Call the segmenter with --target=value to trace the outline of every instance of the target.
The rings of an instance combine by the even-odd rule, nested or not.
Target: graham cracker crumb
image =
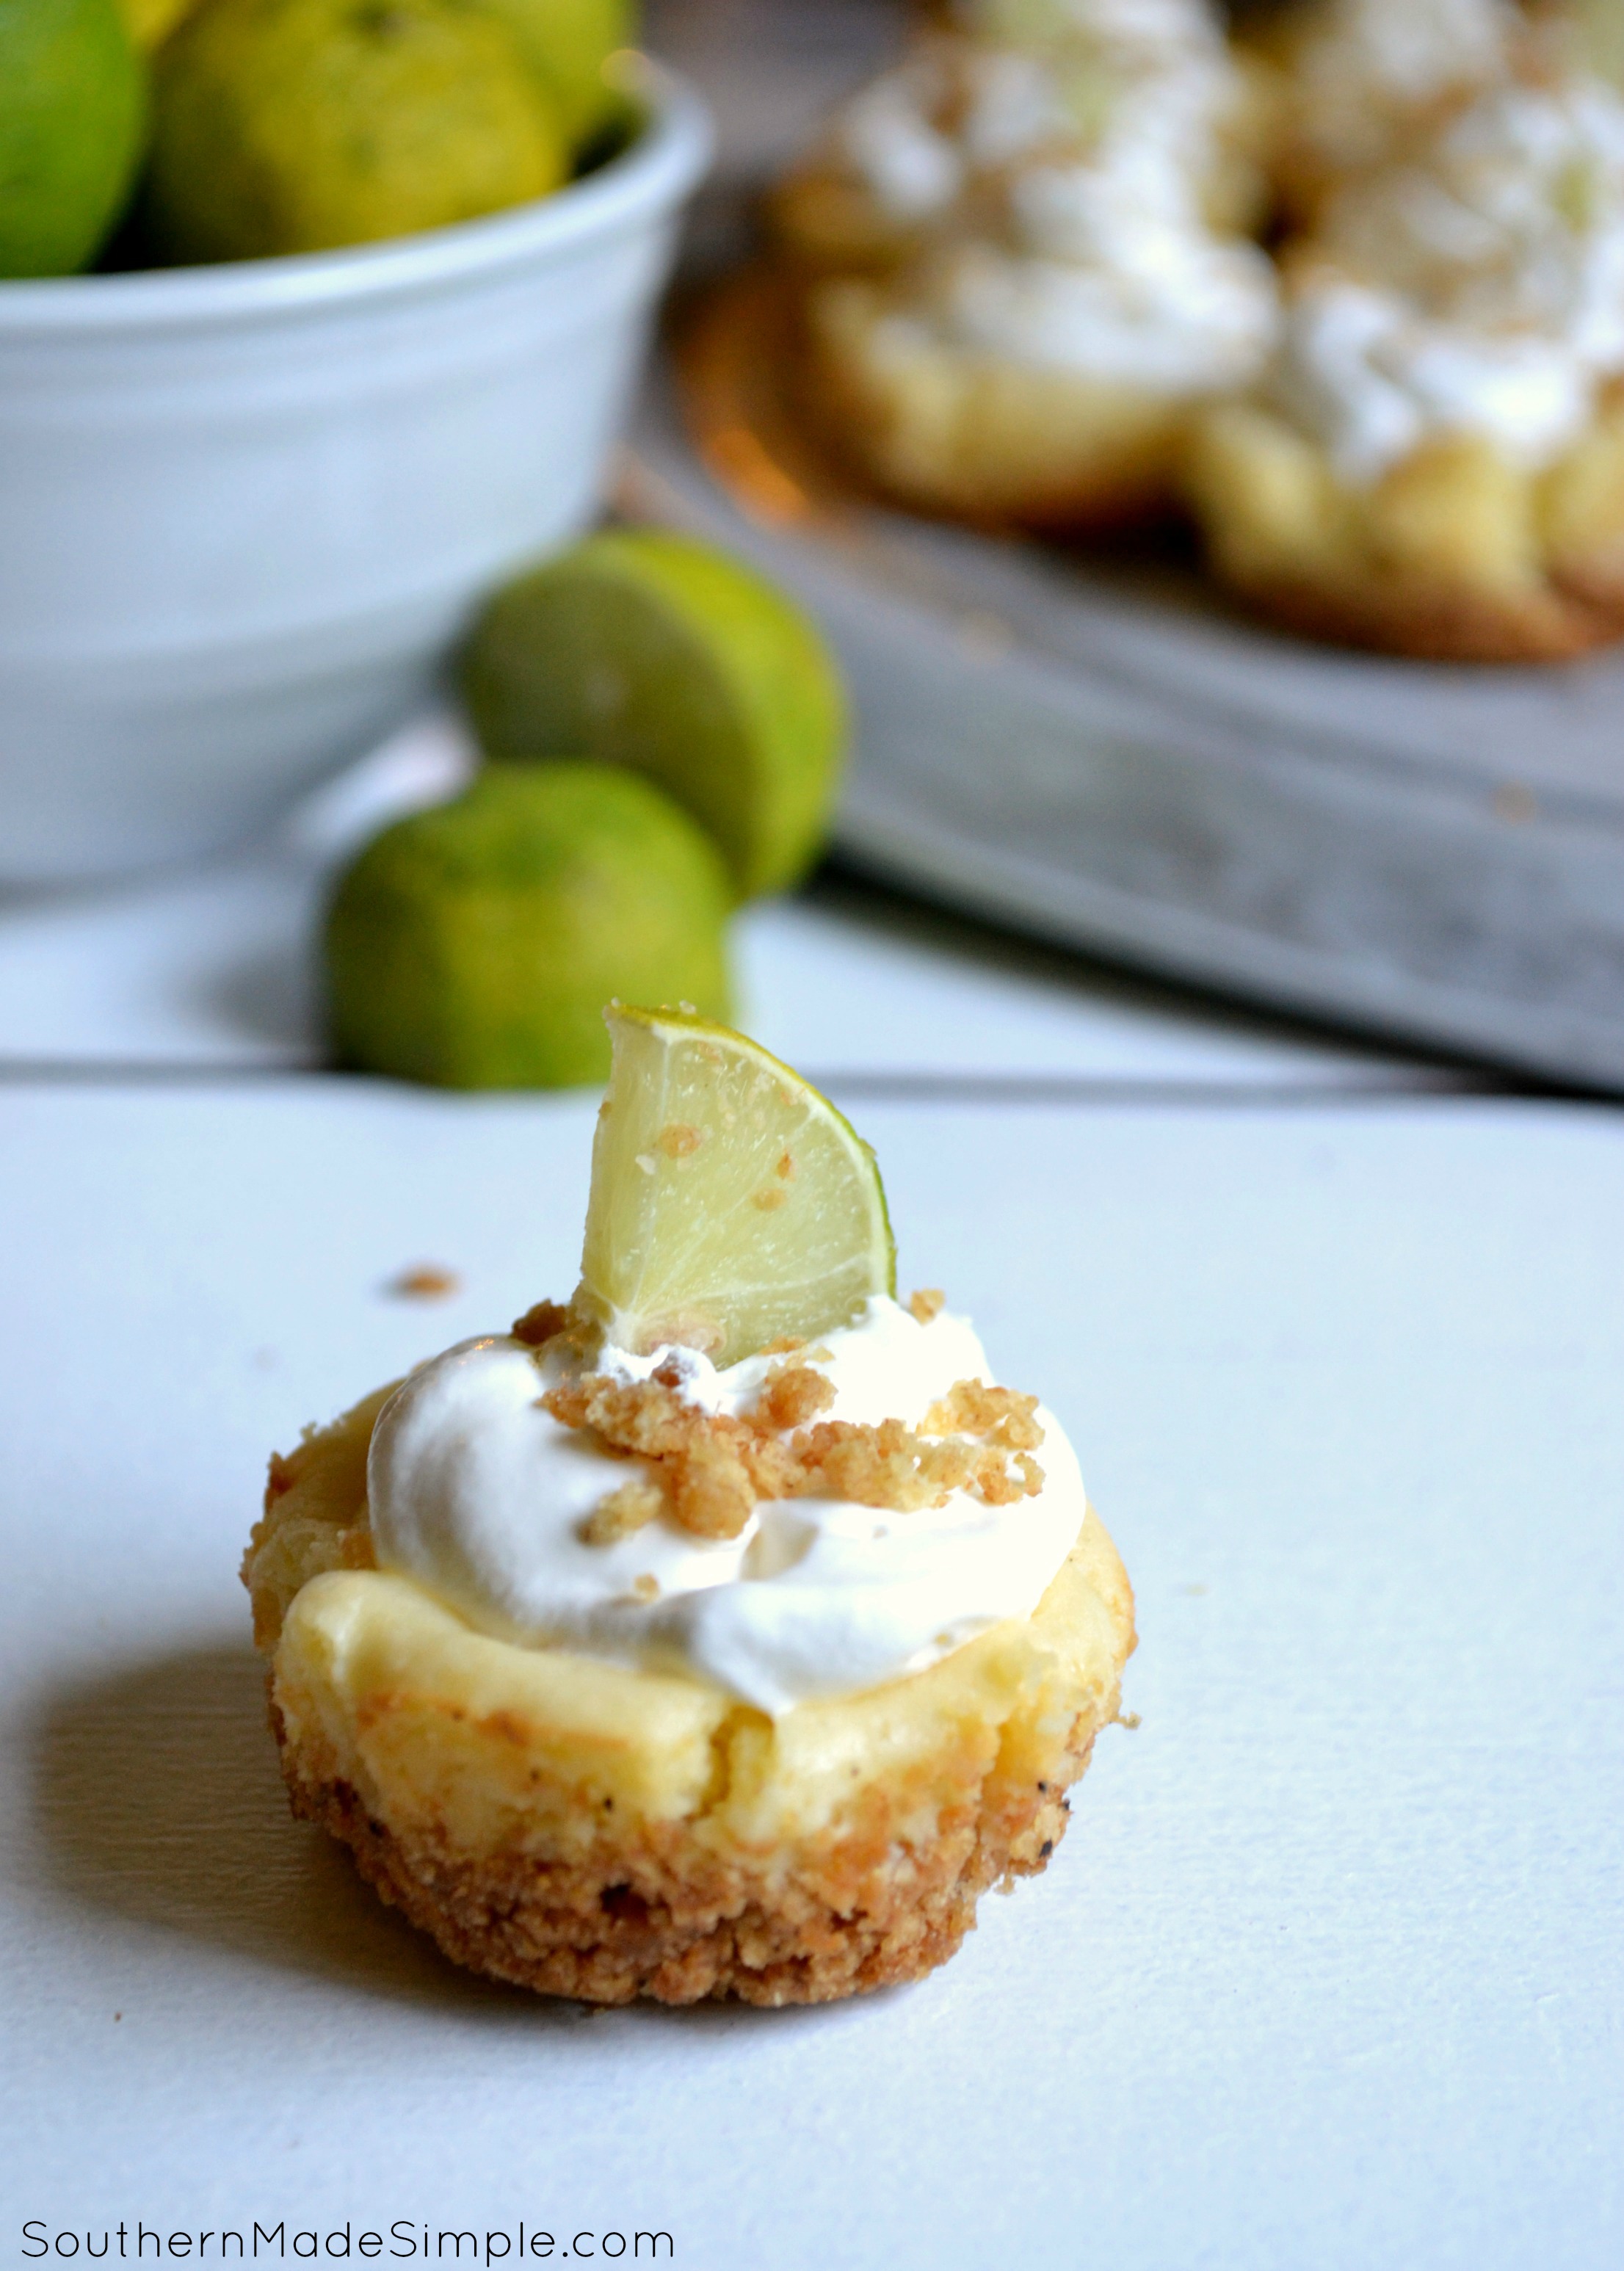
[[[823,1372],[808,1363],[780,1366],[769,1374],[757,1404],[757,1418],[781,1430],[793,1430],[808,1423],[830,1407],[835,1397],[834,1385]]]
[[[969,1490],[988,1505],[1008,1505],[1042,1491],[1044,1471],[1027,1454],[1044,1436],[1033,1417],[1037,1399],[971,1381],[958,1382],[932,1413],[926,1431],[914,1432],[895,1418],[875,1425],[835,1421],[805,1424],[833,1401],[832,1385],[805,1362],[783,1366],[768,1376],[755,1411],[743,1417],[704,1412],[681,1398],[674,1377],[624,1382],[591,1374],[555,1388],[540,1398],[545,1408],[565,1426],[594,1430],[611,1448],[647,1460],[658,1469],[672,1518],[695,1536],[718,1540],[738,1537],[760,1500],[827,1495],[900,1513],[942,1506],[953,1490]],[[626,1534],[617,1491],[590,1517],[581,1534],[597,1543]]]
[[[644,1572],[640,1574],[633,1579],[630,1590],[633,1598],[643,1604],[651,1603],[660,1596],[660,1588],[658,1579],[651,1573]]]
[[[403,1270],[384,1289],[395,1298],[428,1299],[447,1299],[460,1290],[462,1280],[457,1272],[438,1265],[422,1264]]]
[[[783,1188],[769,1185],[753,1194],[751,1203],[757,1210],[766,1212],[777,1210],[785,1205],[787,1195]]]
[[[664,1126],[656,1140],[659,1150],[669,1158],[674,1160],[689,1156],[699,1149],[705,1139],[705,1131],[689,1123],[673,1121]]]
[[[511,1336],[527,1345],[539,1348],[570,1329],[573,1320],[570,1307],[544,1299],[514,1322],[510,1329]]]
[[[907,1305],[911,1314],[922,1326],[930,1323],[942,1313],[945,1301],[945,1292],[939,1289],[922,1289],[913,1292]]]
[[[630,1479],[606,1494],[579,1525],[578,1536],[588,1545],[607,1545],[642,1530],[663,1510],[666,1499],[658,1484],[643,1476]]]
[[[957,1381],[947,1396],[930,1408],[920,1431],[926,1435],[972,1434],[1011,1452],[1036,1448],[1044,1441],[1043,1431],[1034,1418],[1039,1398],[972,1380]]]

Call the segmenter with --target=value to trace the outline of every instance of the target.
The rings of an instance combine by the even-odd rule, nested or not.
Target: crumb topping
[[[421,1264],[402,1270],[384,1290],[397,1298],[411,1299],[437,1299],[450,1297],[461,1290],[461,1280],[457,1272],[439,1265]]]
[[[945,1294],[941,1289],[921,1289],[913,1292],[907,1306],[915,1321],[922,1324],[929,1324],[942,1312],[945,1303]]]
[[[836,1397],[833,1384],[808,1357],[792,1348],[769,1372],[753,1410],[741,1415],[706,1412],[684,1399],[674,1366],[633,1382],[591,1371],[549,1389],[540,1401],[562,1425],[594,1433],[609,1450],[646,1460],[653,1472],[608,1492],[579,1527],[585,1543],[606,1545],[634,1533],[662,1512],[697,1538],[725,1540],[739,1537],[758,1501],[828,1496],[900,1514],[942,1506],[954,1491],[965,1491],[990,1506],[1009,1506],[1042,1491],[1046,1476],[1032,1454],[1044,1441],[1035,1397],[969,1378],[957,1382],[914,1429],[892,1418],[874,1425],[823,1418]]]
[[[540,1347],[570,1329],[573,1322],[572,1313],[569,1307],[544,1299],[514,1322],[510,1329],[512,1337],[531,1347]]]
[[[607,1493],[581,1523],[578,1533],[586,1545],[607,1545],[640,1530],[661,1512],[666,1499],[659,1486],[647,1478],[636,1478]]]

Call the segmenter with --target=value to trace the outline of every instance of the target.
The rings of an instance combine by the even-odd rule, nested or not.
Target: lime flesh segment
[[[844,689],[826,645],[808,617],[764,578],[711,547],[658,529],[616,529],[600,533],[497,592],[476,628],[464,662],[463,689],[481,747],[495,760],[587,757],[645,772],[696,815],[722,847],[742,897],[787,888],[804,874],[821,850],[839,781],[847,741]]]
[[[896,1255],[875,1155],[830,1102],[787,1067],[744,1036],[696,1016],[613,1007],[606,1013],[613,1046],[613,1073],[595,1136],[579,1299],[614,1344],[640,1354],[669,1341],[702,1348],[720,1368],[783,1339],[808,1340],[850,1323],[870,1294],[894,1292]]]

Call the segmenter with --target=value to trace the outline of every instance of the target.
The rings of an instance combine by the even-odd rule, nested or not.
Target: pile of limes
[[[325,937],[332,1031],[342,1060],[373,1070],[457,1087],[552,1086],[604,1080],[610,1064],[602,1008],[610,1000],[681,1004],[715,1019],[730,1016],[726,925],[738,903],[797,882],[821,851],[846,750],[846,710],[838,674],[812,622],[761,577],[724,555],[686,538],[650,529],[606,531],[508,585],[488,603],[463,657],[462,689],[486,759],[470,787],[453,801],[397,822],[366,848],[338,884]]]
[[[637,0],[0,0],[0,278],[67,274],[93,263],[118,231],[123,265],[230,260],[335,249],[469,220],[550,193],[591,161],[625,128],[626,103],[607,65],[635,35]]]

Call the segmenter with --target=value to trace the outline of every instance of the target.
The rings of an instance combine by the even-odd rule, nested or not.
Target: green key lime
[[[397,822],[364,850],[338,885],[324,934],[332,1028],[342,1060],[376,1071],[458,1088],[548,1087],[600,1082],[609,1075],[610,1046],[602,1024],[603,1003],[619,994],[689,1001],[726,1016],[728,996],[725,942],[728,884],[717,851],[690,818],[646,781],[586,764],[486,771],[458,800]]]
[[[549,89],[572,150],[590,140],[619,99],[606,79],[604,67],[612,53],[635,45],[639,11],[635,0],[477,0],[478,5],[500,18],[509,27],[525,56]]]
[[[125,205],[140,153],[145,115],[145,76],[115,0],[0,0],[0,278],[41,277],[72,273],[90,262]]]
[[[647,772],[704,823],[723,848],[743,897],[780,889],[797,880],[819,853],[837,788],[846,741],[845,704],[838,674],[820,635],[805,614],[766,581],[714,548],[661,530],[607,531],[513,582],[489,603],[466,654],[463,684],[476,730],[488,756],[504,761],[579,754]]]
[[[850,1322],[868,1295],[895,1292],[895,1255],[883,1191],[874,1154],[831,1103],[794,1072],[744,1036],[695,1015],[612,1006],[606,1016],[614,1042],[613,1073],[595,1137],[579,1298],[615,1344],[642,1353],[668,1340],[704,1348],[720,1367],[784,1338],[808,1340]]]
[[[149,51],[160,44],[176,26],[183,18],[195,11],[201,0],[119,0],[120,9],[138,48]]]
[[[146,217],[153,239],[170,258],[187,262],[231,260],[310,251],[385,239],[473,219],[550,192],[567,178],[570,154],[555,108],[502,22],[450,0],[212,0],[160,47],[154,59],[154,116]]]

